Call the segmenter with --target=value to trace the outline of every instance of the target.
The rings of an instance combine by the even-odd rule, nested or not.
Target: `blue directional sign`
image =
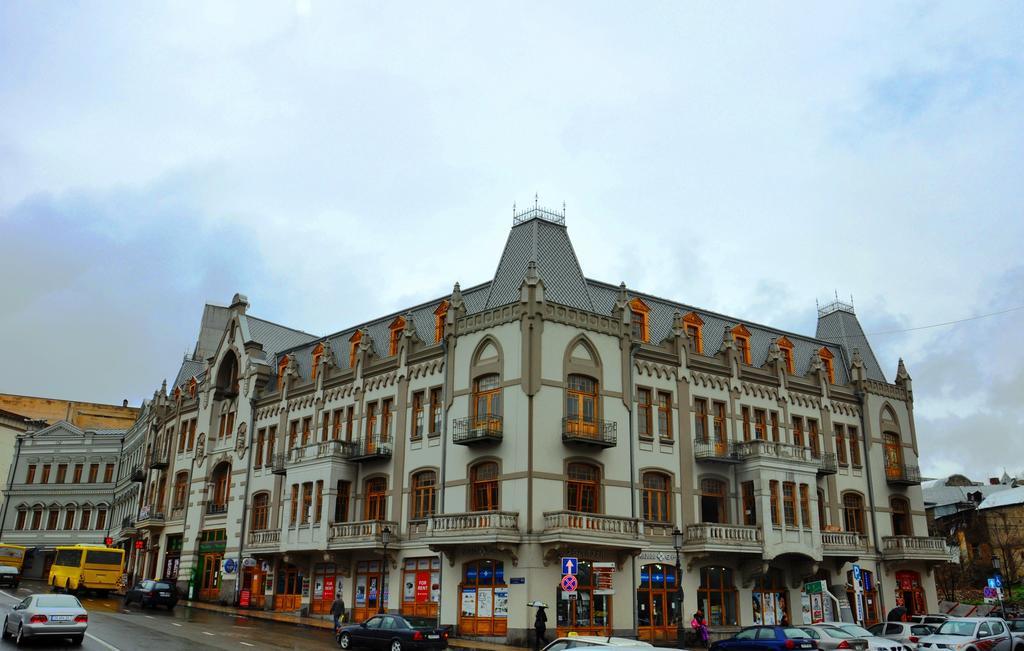
[[[993,578],[994,585],[992,587],[998,588],[1002,588],[1002,579],[1001,575],[997,574]]]
[[[987,581],[987,587],[990,589],[994,590],[996,587],[996,582],[994,578],[989,578]]]
[[[576,575],[578,570],[578,560],[574,557],[562,557],[561,559],[562,575]]]
[[[861,569],[859,565],[855,564],[852,567],[853,577],[854,581],[860,582],[861,578]]]

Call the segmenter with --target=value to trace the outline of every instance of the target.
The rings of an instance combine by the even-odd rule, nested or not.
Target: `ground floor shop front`
[[[687,631],[694,612],[703,611],[716,637],[751,624],[802,623],[832,619],[858,620],[867,626],[884,618],[887,611],[901,604],[912,613],[929,612],[937,607],[933,576],[924,562],[904,562],[895,566],[864,557],[858,561],[860,581],[854,581],[852,563],[807,560],[769,561],[727,554],[696,557],[683,554],[677,571],[674,550],[629,552],[609,548],[531,545],[465,545],[434,549],[405,544],[395,550],[312,551],[243,555],[239,557],[209,541],[191,561],[194,598],[238,605],[245,608],[326,616],[336,595],[343,597],[350,621],[361,621],[378,612],[396,612],[407,616],[432,618],[456,628],[458,635],[517,644],[530,644],[538,602],[546,605],[548,636],[569,634],[632,635],[651,641],[674,641],[680,624]],[[572,558],[575,579],[564,585],[562,558]],[[189,565],[188,553],[175,558],[173,567]]]

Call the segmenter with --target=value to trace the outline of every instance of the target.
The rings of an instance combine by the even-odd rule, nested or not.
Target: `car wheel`
[[[23,631],[23,625],[19,624],[15,641],[18,646],[23,646],[26,641]]]
[[[84,634],[72,637],[71,640],[72,645],[77,646],[81,646],[84,641]]]
[[[338,644],[339,648],[344,649],[352,649],[350,635],[347,633],[341,633],[338,638]]]
[[[402,651],[402,646],[400,640],[394,639],[396,640],[392,640],[390,647],[390,651]]]
[[[3,639],[8,639],[11,637],[8,626],[9,622],[9,618],[5,616],[3,624],[2,632],[0,632],[0,636]]]

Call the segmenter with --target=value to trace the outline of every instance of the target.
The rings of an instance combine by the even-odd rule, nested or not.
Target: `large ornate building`
[[[874,622],[900,601],[914,613],[936,608],[932,566],[949,558],[943,540],[928,537],[918,475],[912,383],[901,361],[893,382],[887,382],[850,306],[838,303],[820,309],[815,337],[778,330],[584,277],[570,242],[563,215],[535,207],[517,215],[492,280],[324,337],[256,319],[238,294],[229,307],[207,306],[194,354],[185,360],[173,384],[158,391],[123,444],[141,463],[118,474],[113,535],[130,550],[135,575],[172,577],[196,598],[239,603],[253,608],[324,613],[339,590],[357,618],[381,609],[438,617],[464,635],[522,642],[533,623],[528,601],[547,602],[558,632],[638,632],[647,639],[675,637],[675,587],[682,584],[684,616],[702,608],[717,631],[757,622],[802,621],[805,582],[823,579],[842,603],[853,593],[852,563],[862,567],[860,617]],[[561,559],[577,559],[577,591],[563,592]],[[682,572],[675,571],[677,529]]]

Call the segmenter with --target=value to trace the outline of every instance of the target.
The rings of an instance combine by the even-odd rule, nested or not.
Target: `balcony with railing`
[[[341,460],[349,458],[351,449],[355,444],[350,442],[332,439],[325,441],[315,442],[293,448],[288,453],[284,461],[286,466],[292,466],[320,461]]]
[[[409,522],[409,538],[428,538],[434,541],[467,542],[511,542],[516,543],[520,541],[519,516],[518,512],[495,511],[435,514],[421,520],[413,520]]]
[[[882,555],[884,560],[923,560],[948,561],[949,557],[946,540],[940,537],[908,536],[887,536],[882,538]]]
[[[483,443],[496,443],[501,441],[503,436],[503,421],[501,415],[488,415],[484,416],[456,419],[453,423],[453,443],[468,446]]]
[[[165,515],[162,511],[158,511],[150,507],[146,506],[141,508],[135,524],[136,529],[158,529],[163,527],[166,520]]]
[[[378,520],[362,521],[330,524],[328,536],[328,547],[332,549],[375,548],[382,547],[382,537],[384,529],[388,529],[391,542],[397,541],[400,529],[398,522]]]
[[[148,460],[148,466],[150,469],[159,470],[166,469],[169,464],[169,459],[170,455],[168,450],[159,450],[150,452]]]
[[[146,482],[146,476],[145,471],[141,468],[136,468],[131,472],[130,479],[133,482]]]
[[[823,475],[837,474],[837,459],[835,453],[818,453],[816,457],[812,451],[812,456],[818,463],[817,473]]]
[[[739,459],[737,456],[734,445],[732,442],[707,438],[696,438],[694,441],[694,456],[696,460],[701,461],[729,463],[738,463]]]
[[[247,546],[251,549],[271,549],[279,547],[280,543],[280,530],[258,530],[249,532]]]
[[[867,552],[867,537],[859,533],[851,532],[824,531],[820,533],[824,556],[855,556]]]
[[[648,544],[641,534],[642,528],[639,519],[565,510],[543,512],[544,528],[540,538],[542,542],[572,542],[584,544],[618,546],[626,548],[643,548]]]
[[[286,473],[286,465],[287,455],[282,453],[277,453],[272,456],[271,468],[272,474],[285,475]]]
[[[761,529],[756,526],[739,525],[722,523],[699,523],[687,525],[684,534],[684,543],[683,550],[689,552],[724,552],[761,554],[765,548]]]
[[[390,459],[392,455],[392,443],[390,438],[383,438],[375,435],[374,437],[364,438],[351,442],[347,442],[343,449],[342,456],[350,461],[357,462],[366,462]]]
[[[818,460],[813,456],[811,448],[782,442],[756,439],[755,440],[745,441],[735,443],[736,456],[742,461],[747,461],[763,459],[785,461],[818,466]]]
[[[615,422],[583,417],[562,417],[562,441],[567,444],[576,444],[589,447],[606,448],[614,447],[617,442],[617,426]]]
[[[222,503],[208,502],[206,509],[206,515],[223,515],[227,513],[227,503]]]
[[[885,468],[887,482],[894,485],[901,485],[905,486],[914,485],[919,485],[921,482],[921,476],[918,466],[905,464],[896,464],[886,463]]]
[[[124,536],[128,536],[135,535],[137,532],[134,521],[129,517],[123,517],[120,530],[120,534]]]

